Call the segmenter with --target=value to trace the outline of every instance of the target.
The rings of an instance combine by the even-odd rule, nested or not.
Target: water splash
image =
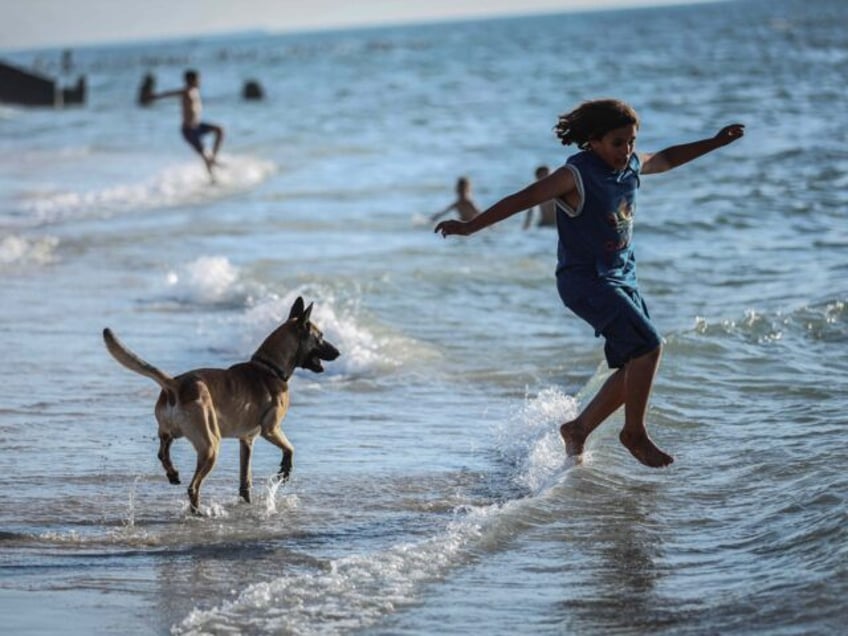
[[[275,164],[269,161],[242,155],[233,155],[226,158],[226,167],[221,169],[212,185],[207,173],[199,161],[186,162],[168,167],[146,180],[87,190],[68,190],[48,187],[25,193],[16,214],[3,221],[18,226],[39,226],[79,219],[106,218],[130,212],[202,203],[253,188],[267,179],[276,169]]]
[[[517,530],[525,526],[528,507],[533,507],[555,487],[559,487],[568,467],[554,424],[575,414],[576,400],[554,389],[549,389],[526,401],[522,408],[505,422],[498,439],[503,446],[514,450],[521,460],[518,479],[531,488],[532,495],[488,504],[459,506],[443,530],[419,542],[398,544],[375,553],[353,555],[326,561],[319,568],[249,585],[234,598],[209,609],[193,609],[182,622],[171,628],[173,634],[200,634],[228,631],[250,625],[251,632],[330,633],[370,627],[386,615],[414,602],[423,585],[447,576],[449,572],[470,562],[482,552],[497,550],[505,543],[512,541]],[[280,485],[272,480],[269,484],[269,500]],[[269,501],[265,504],[269,513],[276,509]]]
[[[187,304],[210,305],[222,304],[231,305],[243,303],[246,296],[245,288],[240,283],[240,271],[224,256],[203,256],[168,272],[166,276],[166,282],[171,296],[180,302]]]

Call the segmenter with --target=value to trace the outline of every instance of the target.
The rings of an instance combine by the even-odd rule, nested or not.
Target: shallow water
[[[51,111],[0,106],[0,352],[0,606],[8,633],[334,633],[779,634],[839,633],[846,616],[846,423],[848,312],[844,86],[848,75],[845,3],[779,0],[303,35],[237,37],[74,50],[77,69],[89,78],[90,99],[85,108]],[[642,289],[667,344],[650,411],[651,434],[677,458],[672,468],[656,472],[639,466],[617,442],[619,415],[592,436],[583,465],[566,463],[556,432],[605,378],[601,342],[560,304],[554,285],[555,236],[545,229],[521,230],[521,214],[468,240],[434,237],[426,217],[449,203],[457,175],[467,174],[483,207],[530,181],[537,163],[560,164],[567,155],[550,133],[558,114],[585,98],[613,94],[628,99],[642,115],[639,145],[646,151],[711,134],[733,120],[748,124],[745,139],[672,173],[643,179],[635,237]],[[170,487],[156,458],[155,384],[118,366],[103,349],[100,332],[107,325],[141,356],[170,372],[243,361],[285,315],[298,294],[315,303],[313,319],[344,354],[321,375],[297,371],[284,430],[297,449],[291,481],[274,483],[279,453],[260,439],[254,451],[254,504],[238,502],[238,444],[226,439],[218,465],[203,486],[201,519],[189,515],[184,487]],[[177,103],[139,109],[132,102],[142,75],[152,69],[162,89],[178,85],[185,66],[201,68],[206,117],[227,127],[223,168],[214,187],[178,135]],[[173,446],[174,461],[186,481],[194,465],[194,450],[183,440]],[[260,104],[240,101],[241,82],[261,78],[269,98]],[[59,51],[12,53],[22,63],[59,61]]]

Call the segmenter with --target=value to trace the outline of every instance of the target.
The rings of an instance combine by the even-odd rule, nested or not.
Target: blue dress
[[[574,209],[564,201],[557,199],[558,257],[556,275],[559,294],[566,306],[594,327],[596,336],[604,335],[607,362],[611,368],[619,368],[632,359],[652,351],[661,345],[661,336],[651,321],[647,308],[638,290],[635,255],[632,246],[632,234],[641,165],[637,154],[632,154],[626,169],[615,171],[589,149],[576,154],[568,159],[566,166],[574,175],[580,200],[578,208]]]

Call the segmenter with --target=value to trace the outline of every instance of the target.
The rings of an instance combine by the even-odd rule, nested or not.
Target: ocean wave
[[[766,312],[749,309],[742,318],[712,321],[700,316],[695,319],[694,330],[696,334],[710,337],[721,336],[730,336],[750,343],[765,344],[781,341],[788,335],[799,335],[821,341],[841,341],[848,340],[848,311],[845,300],[832,299],[803,306],[787,312],[780,311]]]
[[[181,624],[172,627],[172,634],[198,634],[231,629],[242,630],[246,624],[258,632],[315,633],[336,633],[340,630],[366,627],[397,608],[410,602],[418,586],[436,577],[454,565],[466,535],[475,533],[472,523],[467,524],[444,537],[435,537],[422,544],[403,544],[376,555],[356,555],[328,561],[321,571],[306,573],[255,584],[240,592],[236,599],[225,602],[210,610],[194,609]]]
[[[166,297],[180,305],[194,305],[201,309],[215,306],[234,307],[241,307],[252,298],[252,286],[242,278],[239,268],[233,265],[225,256],[203,256],[171,269],[165,275]]]
[[[107,218],[130,211],[145,210],[203,203],[255,187],[273,173],[275,166],[274,162],[243,155],[227,155],[225,165],[217,171],[214,185],[210,183],[209,177],[199,160],[170,166],[148,179],[141,182],[120,184],[109,187],[84,190],[44,189],[24,194],[14,215],[3,220],[6,224],[26,227],[49,225],[78,219]]]
[[[415,369],[419,365],[425,365],[440,355],[434,346],[390,328],[373,318],[362,315],[358,296],[343,298],[322,283],[305,283],[284,291],[251,277],[250,273],[235,265],[224,255],[208,255],[170,267],[164,276],[157,297],[147,303],[151,309],[163,311],[238,311],[239,315],[222,317],[222,324],[209,346],[217,351],[226,351],[236,355],[243,355],[254,350],[270,332],[285,321],[296,298],[301,295],[307,303],[314,303],[312,320],[342,353],[341,357],[325,368],[327,377],[366,378],[372,379],[394,373],[401,368]]]
[[[555,424],[575,416],[576,405],[573,399],[554,390],[547,390],[527,400],[522,409],[508,416],[499,432],[497,445],[507,454],[517,456],[516,467],[511,477],[529,491],[529,496],[519,495],[505,501],[457,507],[452,518],[442,530],[419,542],[397,544],[375,553],[359,554],[328,560],[319,568],[253,584],[211,609],[193,609],[180,624],[174,625],[171,631],[176,634],[198,634],[245,630],[272,633],[278,632],[328,634],[346,630],[367,628],[385,616],[413,603],[422,586],[445,577],[450,571],[469,563],[480,553],[498,550],[522,528],[557,516],[556,507],[545,502],[552,492],[561,491],[570,465],[566,460]]]
[[[395,371],[406,363],[433,354],[426,345],[401,334],[390,333],[378,324],[365,324],[356,306],[356,299],[345,301],[318,286],[307,285],[295,288],[281,295],[270,291],[246,309],[241,321],[247,325],[243,339],[252,343],[258,342],[286,319],[292,304],[298,296],[303,296],[305,301],[314,303],[311,319],[321,330],[327,340],[335,345],[343,353],[339,358],[326,366],[326,374],[331,377],[336,376],[354,377],[367,376],[371,377]]]

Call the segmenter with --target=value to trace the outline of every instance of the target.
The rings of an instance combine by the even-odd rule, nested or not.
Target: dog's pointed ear
[[[310,316],[313,308],[313,303],[310,303],[308,307],[303,311],[301,318],[302,322],[304,325],[308,324],[310,320]]]
[[[288,319],[290,321],[299,318],[304,312],[304,303],[303,298],[299,296],[293,304],[291,308],[290,313]]]

